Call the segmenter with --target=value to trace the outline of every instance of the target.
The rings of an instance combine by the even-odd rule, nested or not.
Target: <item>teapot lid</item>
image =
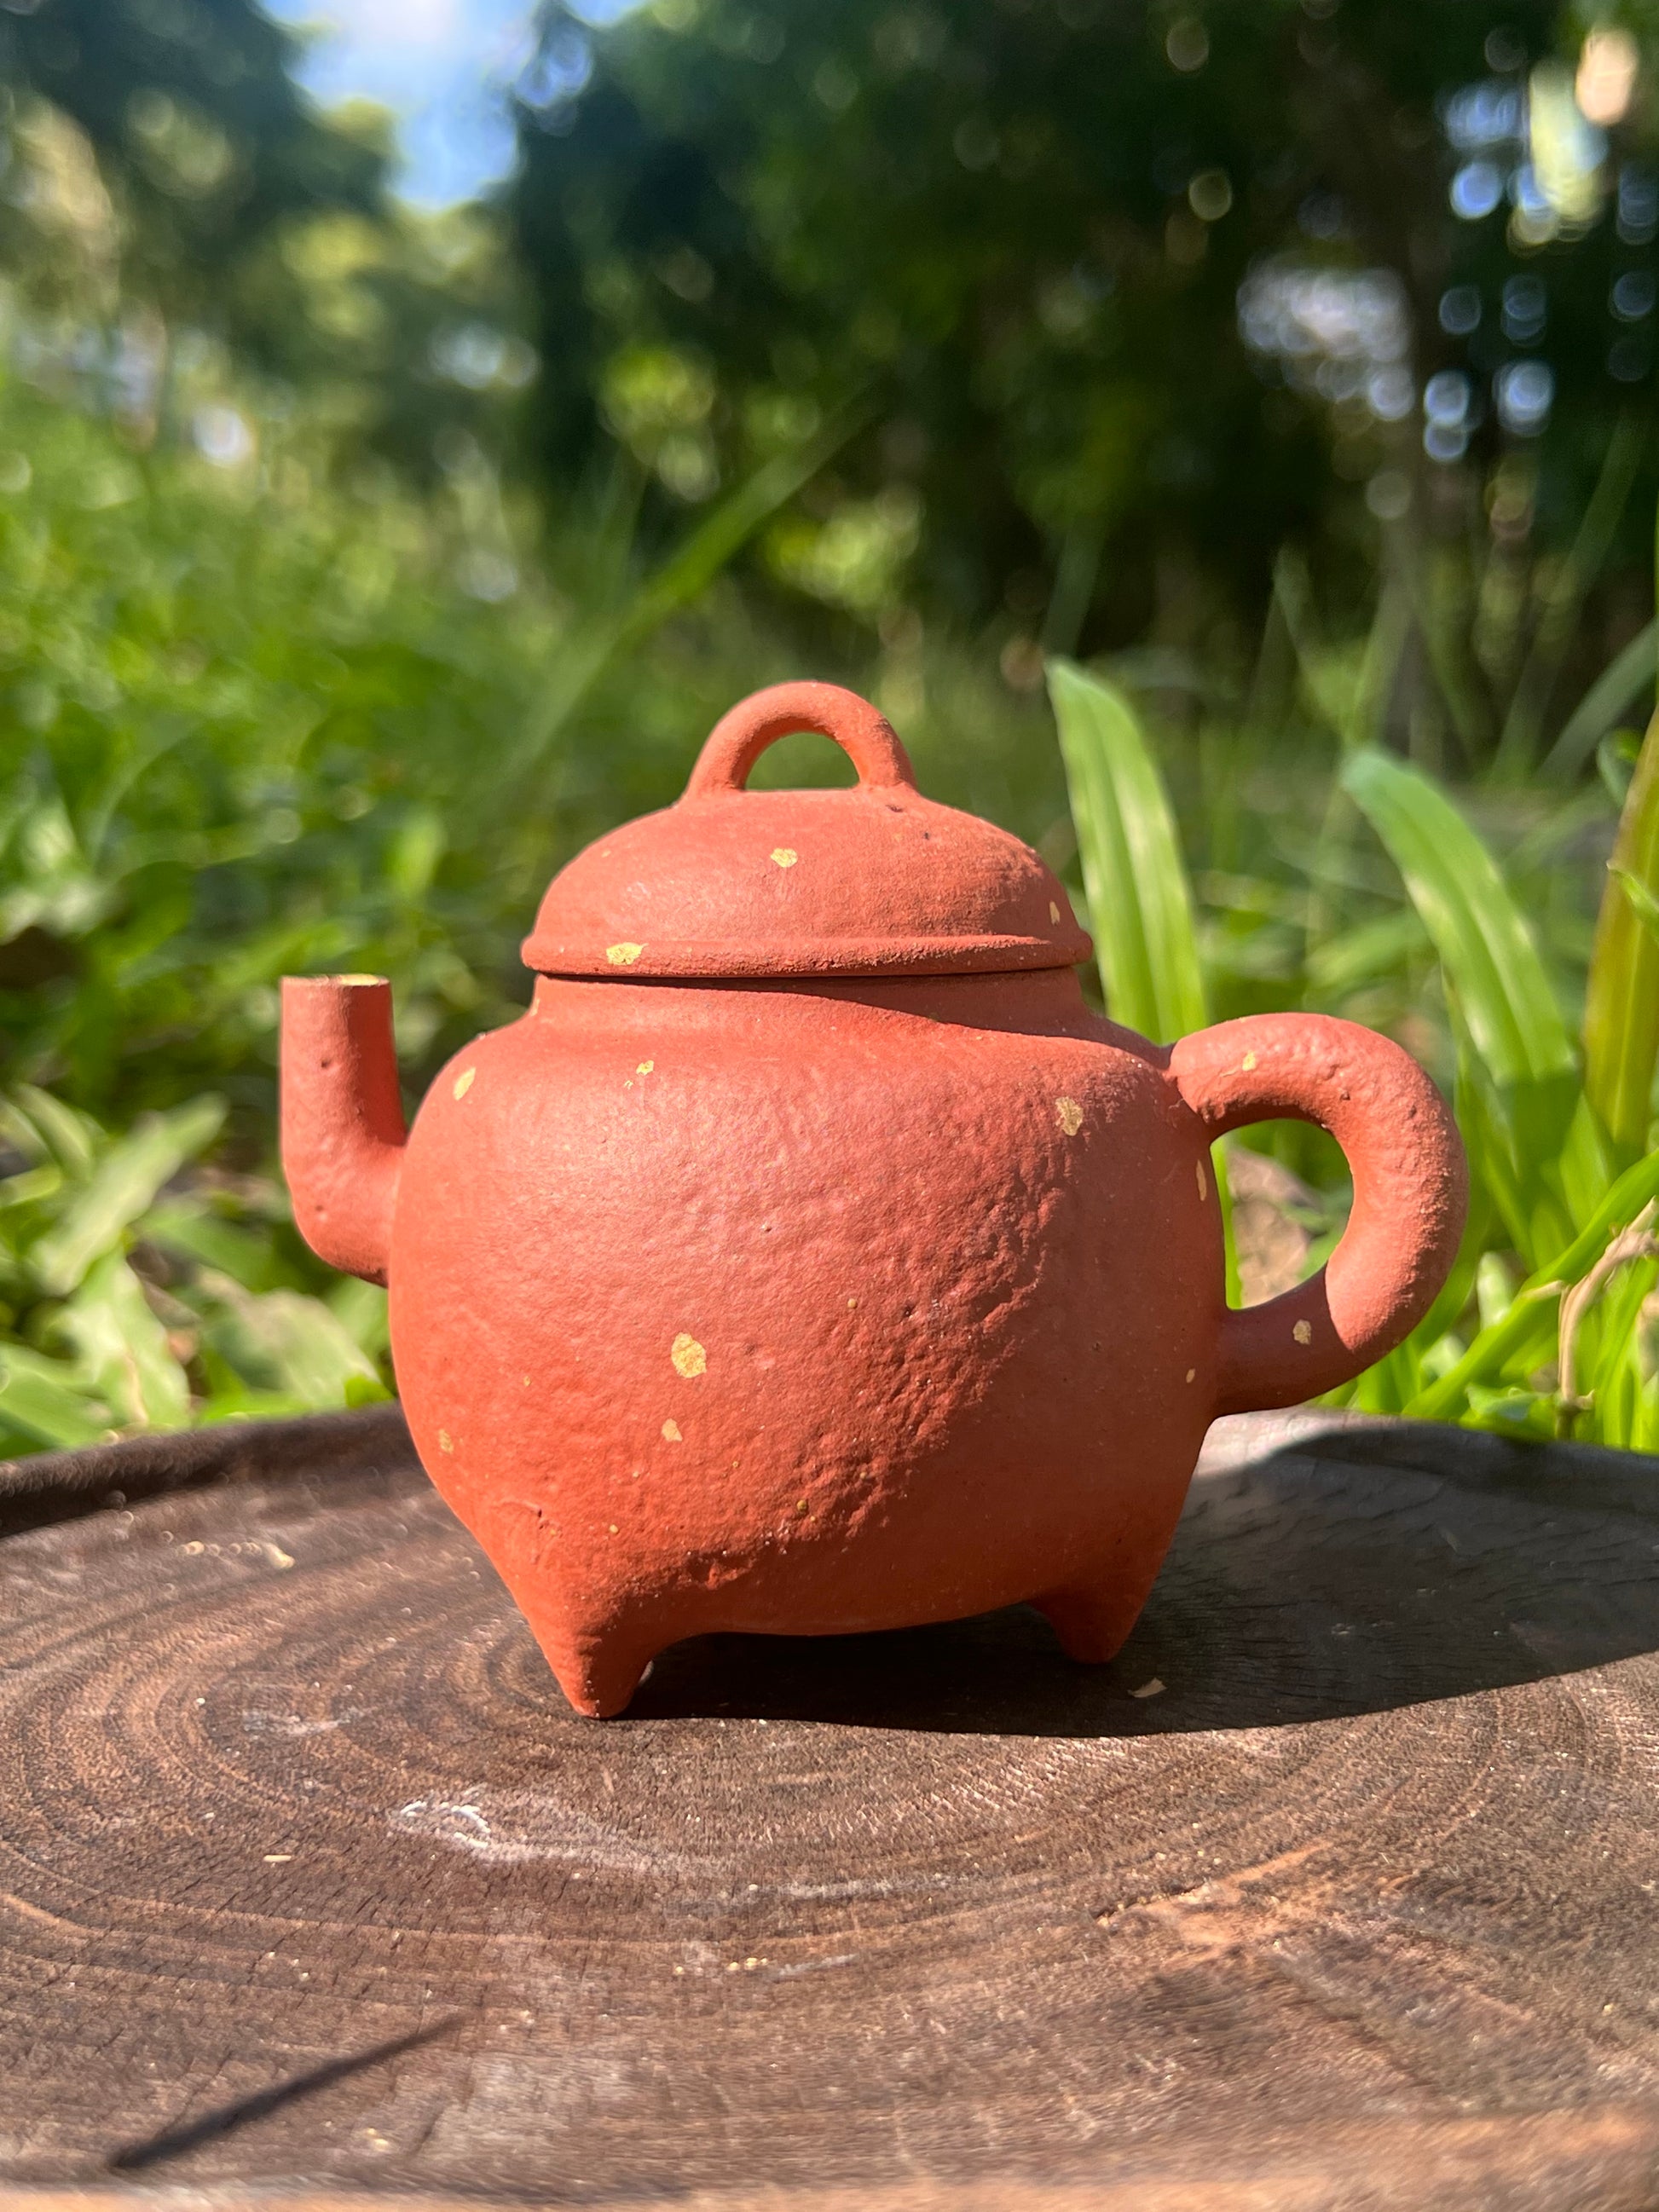
[[[669,979],[973,973],[1065,968],[1086,959],[1091,948],[1057,878],[1030,847],[987,821],[922,797],[907,753],[886,719],[854,693],[829,684],[796,681],[761,690],[729,711],[714,729],[677,804],[617,829],[579,854],[552,881],[522,951],[526,966],[554,976]],[[842,745],[860,773],[854,788],[745,791],[744,781],[763,750],[793,732],[818,732]]]

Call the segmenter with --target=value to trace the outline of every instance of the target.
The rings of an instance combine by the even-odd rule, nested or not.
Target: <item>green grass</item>
[[[1643,1234],[1659,1191],[1652,1104],[1659,1014],[1659,716],[1643,745],[1623,803],[1588,958],[1577,977],[1547,959],[1525,906],[1466,815],[1426,773],[1376,746],[1347,742],[1334,715],[1320,834],[1278,841],[1304,876],[1300,901],[1289,896],[1292,871],[1219,888],[1236,912],[1255,908],[1265,938],[1280,916],[1304,921],[1300,968],[1276,975],[1275,1002],[1346,1012],[1430,966],[1398,1009],[1417,1018],[1413,1042],[1449,1078],[1473,1172],[1470,1223],[1453,1275],[1429,1316],[1395,1352],[1336,1396],[1339,1402],[1534,1436],[1574,1435],[1625,1448],[1659,1450],[1659,1245]],[[1051,678],[1109,1006],[1163,1039],[1195,1024],[1208,1008],[1238,1012],[1245,964],[1224,930],[1202,935],[1155,751],[1127,696],[1107,682],[1062,664]],[[1378,909],[1377,848],[1398,875],[1395,905]],[[1226,744],[1233,780],[1260,742],[1235,731]],[[1310,1251],[1310,1267],[1330,1249],[1345,1194],[1331,1187],[1332,1231]],[[1557,939],[1574,942],[1559,903],[1544,902]],[[1553,843],[1542,822],[1533,827],[1533,867]],[[1320,1173],[1318,1145],[1302,1137],[1300,1163]],[[1577,1038],[1565,1008],[1571,993],[1583,1007]],[[1575,1388],[1561,1387],[1569,1349]]]
[[[176,442],[132,453],[111,427],[11,383],[0,387],[0,1455],[240,1414],[352,1405],[389,1389],[383,1294],[329,1275],[299,1243],[274,1164],[276,983],[285,970],[370,969],[392,976],[409,1095],[468,1036],[514,1017],[526,994],[515,948],[553,868],[607,825],[676,797],[703,733],[742,692],[809,665],[867,690],[896,720],[932,793],[1006,823],[1081,883],[1113,1012],[1159,1037],[1272,1006],[1337,1012],[1398,1036],[1454,1094],[1476,1174],[1470,1232],[1449,1290],[1411,1341],[1342,1395],[1359,1407],[1659,1449],[1657,1265],[1628,1231],[1658,1188],[1651,1111],[1659,1025],[1659,739],[1606,742],[1591,784],[1496,778],[1452,792],[1374,740],[1389,632],[1347,652],[1313,643],[1288,568],[1279,614],[1301,653],[1294,686],[1271,712],[1208,681],[1177,715],[1154,663],[1051,670],[1054,709],[1001,680],[991,641],[948,641],[899,626],[884,648],[850,626],[802,648],[730,575],[731,557],[821,457],[822,447],[773,462],[662,555],[641,553],[628,481],[548,525],[510,508],[477,456],[423,499],[374,474],[333,483],[298,425],[265,422],[258,465],[216,471]],[[1249,1133],[1304,1179],[1310,1267],[1339,1235],[1347,1203],[1342,1159],[1322,1133],[1287,1123]],[[841,770],[805,738],[768,757],[767,782]],[[1595,1291],[1574,1305],[1574,1403],[1558,1389],[1563,1285]],[[1593,732],[1635,682],[1627,667],[1566,728]],[[504,566],[518,586],[500,599],[475,595]]]

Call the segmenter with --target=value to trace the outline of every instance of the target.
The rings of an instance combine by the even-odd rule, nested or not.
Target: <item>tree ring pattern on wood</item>
[[[1222,1424],[1144,1622],[1111,1667],[1074,1666],[1030,1611],[866,1639],[704,1639],[665,1654],[627,1719],[602,1726],[572,1717],[500,1583],[376,1415],[361,1462],[268,1469],[240,1439],[242,1479],[21,1531],[0,1548],[0,2181],[269,2184],[303,2172],[331,2185],[576,2201],[674,2191],[840,2191],[900,2205],[916,2187],[1173,2188],[1296,2169],[1296,2205],[1415,2203],[1433,2157],[1492,2179],[1482,2203],[1641,2205],[1659,2134],[1659,1955],[1650,1837],[1659,1812],[1656,1509],[1648,1467],[1607,1453],[1518,1449],[1456,1431],[1297,1415]],[[1399,2195],[1352,2195],[1389,2143]]]

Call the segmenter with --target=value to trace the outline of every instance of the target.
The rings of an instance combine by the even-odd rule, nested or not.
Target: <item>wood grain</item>
[[[392,1412],[191,1439],[172,1490],[154,1444],[0,1468],[0,2202],[33,2212],[129,2203],[336,2204],[366,2190],[429,2200],[908,2212],[1455,2206],[1648,2208],[1659,2201],[1659,1486],[1651,1461],[1299,1413],[1222,1423],[1146,1620],[1110,1668],[1074,1667],[1024,1609],[948,1628],[843,1641],[708,1638],[665,1654],[625,1720],[572,1717],[491,1571],[414,1468]]]

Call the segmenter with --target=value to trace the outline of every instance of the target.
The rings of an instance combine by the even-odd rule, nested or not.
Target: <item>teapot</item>
[[[1075,971],[1091,950],[1060,882],[1032,849],[994,825],[926,799],[890,723],[852,692],[811,681],[762,690],[717,724],[678,803],[602,836],[556,876],[522,952],[536,979],[528,1012],[453,1057],[404,1132],[386,981],[353,975],[283,982],[281,1145],[298,1227],[324,1261],[388,1286],[392,1355],[413,1440],[431,1480],[494,1562],[577,1712],[614,1716],[667,1644],[708,1631],[830,1635],[933,1623],[1030,1601],[1078,1661],[1111,1658],[1140,1613],[1170,1540],[1206,1428],[1217,1415],[1300,1401],[1346,1382],[1399,1343],[1428,1309],[1453,1263],[1466,1208],[1466,1164],[1455,1127],[1437,1089],[1404,1050],[1352,1023],[1308,1014],[1252,1015],[1158,1047],[1091,1009]],[[1349,1225],[1321,1273],[1262,1305],[1229,1310],[1212,1144],[1244,1123],[1281,1116],[1317,1122],[1341,1145],[1355,1185]],[[802,730],[831,738],[858,769],[855,788],[746,791],[744,779],[766,746]]]

